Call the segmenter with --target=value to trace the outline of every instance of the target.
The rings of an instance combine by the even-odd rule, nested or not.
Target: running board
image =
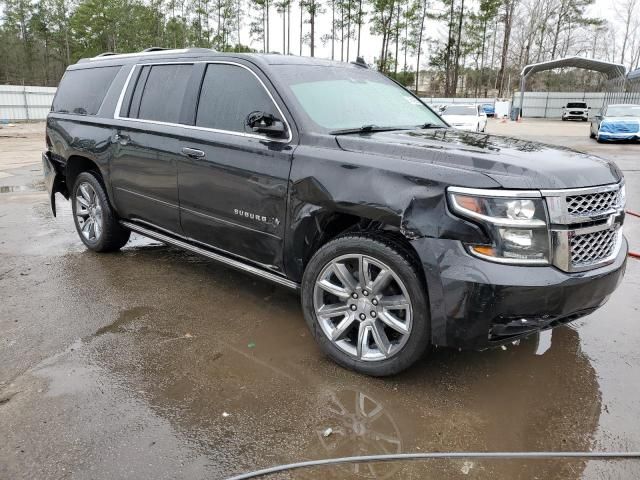
[[[137,224],[126,221],[120,221],[121,225],[144,236],[169,244],[203,256],[214,260],[239,270],[244,271],[295,290],[299,290],[299,284],[281,276],[248,264],[242,262],[194,245],[185,241],[173,237],[141,226]]]

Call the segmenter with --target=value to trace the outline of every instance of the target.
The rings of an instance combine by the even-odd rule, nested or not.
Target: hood
[[[390,157],[399,157],[404,160],[424,163],[426,168],[430,163],[477,172],[493,179],[505,188],[524,189],[546,189],[586,187],[615,183],[621,180],[622,175],[614,163],[600,158],[561,147],[507,137],[469,132],[448,128],[442,129],[384,132],[361,135],[345,135],[336,137],[339,146],[346,151],[367,153]],[[428,179],[428,169],[424,172]]]

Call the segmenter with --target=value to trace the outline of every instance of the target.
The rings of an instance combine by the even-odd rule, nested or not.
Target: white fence
[[[640,103],[640,92],[613,93],[599,92],[525,92],[524,97],[523,117],[553,118],[560,119],[562,112],[562,107],[571,102],[584,102],[591,108],[590,115],[595,115],[604,105],[606,100],[608,104],[619,103]],[[492,98],[455,98],[433,97],[420,97],[427,102],[431,104],[466,103],[495,103],[496,99]],[[511,99],[511,106],[520,108],[520,96],[517,91]]]
[[[55,87],[22,86],[6,85],[0,85],[0,121],[21,121],[44,120],[49,112],[56,91]]]

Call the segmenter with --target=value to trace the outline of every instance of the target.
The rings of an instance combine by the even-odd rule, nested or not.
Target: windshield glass
[[[282,82],[289,88],[302,110],[306,113],[310,120],[323,130],[356,129],[366,126],[410,128],[426,124],[433,124],[437,126],[446,126],[439,117],[418,99],[383,75],[374,71],[360,68],[307,65],[276,65],[274,69]]]
[[[586,103],[568,103],[567,106],[567,108],[587,108],[587,107]]]
[[[606,116],[620,117],[625,116],[640,117],[640,105],[616,105],[607,107]]]
[[[447,105],[444,110],[443,115],[468,115],[477,116],[477,110],[475,106],[469,105]]]

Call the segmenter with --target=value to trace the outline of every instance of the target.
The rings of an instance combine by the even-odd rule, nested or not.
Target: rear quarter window
[[[52,111],[59,113],[69,113],[81,115],[96,115],[113,80],[122,66],[108,66],[110,67],[90,68],[86,69],[70,70],[65,73],[56,93],[52,106]]]

